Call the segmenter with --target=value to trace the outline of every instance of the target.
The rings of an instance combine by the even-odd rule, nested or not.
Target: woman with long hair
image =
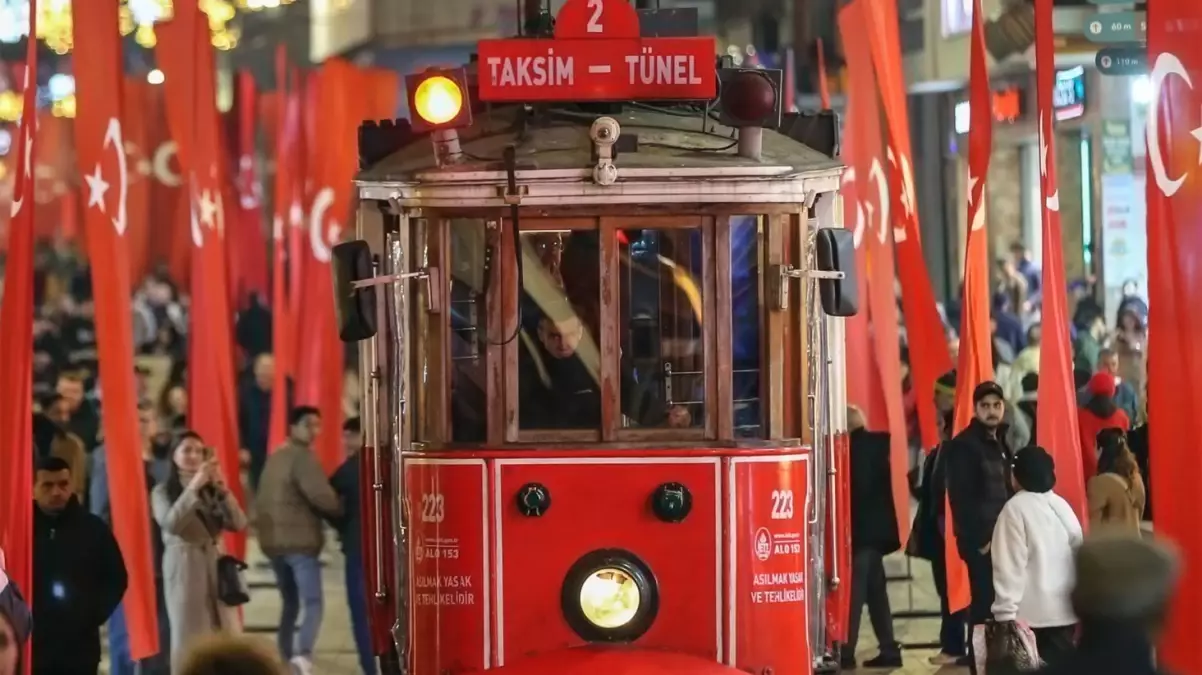
[[[163,568],[167,610],[171,631],[172,660],[176,665],[191,642],[198,637],[218,631],[235,632],[239,629],[237,609],[224,604],[218,597],[217,562],[223,553],[220,542],[221,533],[241,531],[247,527],[247,517],[228,489],[213,452],[194,431],[185,431],[176,439],[168,479],[152,491],[152,502],[155,518],[161,527],[164,547]]]
[[[1097,434],[1097,445],[1099,452],[1097,475],[1089,479],[1087,486],[1087,494],[1090,512],[1090,524],[1097,527],[1123,531],[1138,536],[1146,499],[1144,482],[1135,457],[1129,448],[1123,430],[1108,427]]]

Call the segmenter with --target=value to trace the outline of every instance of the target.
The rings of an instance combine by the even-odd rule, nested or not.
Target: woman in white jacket
[[[994,530],[991,544],[995,598],[992,608],[995,621],[1020,621],[1030,626],[1035,634],[1041,658],[1051,667],[1073,651],[1076,623],[1069,596],[1074,586],[1074,551],[1082,541],[1083,534],[1079,520],[1067,502],[1052,491],[1056,481],[1053,458],[1039,446],[1028,446],[1017,453],[1013,461],[1012,480],[1017,493],[1004,505]]]

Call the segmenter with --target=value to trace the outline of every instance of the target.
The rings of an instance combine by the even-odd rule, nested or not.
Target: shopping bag
[[[1038,653],[1037,643],[1033,630],[1025,624],[1015,621],[991,622],[974,626],[972,635],[977,675],[1014,675],[1036,671],[1043,665]]]

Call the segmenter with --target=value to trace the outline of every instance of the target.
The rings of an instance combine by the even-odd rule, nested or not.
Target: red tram
[[[834,115],[783,113],[781,72],[733,68],[715,59],[712,38],[645,37],[647,24],[672,27],[622,0],[568,0],[547,37],[481,42],[478,59],[463,69],[432,70],[407,78],[411,120],[366,124],[360,129],[357,239],[334,248],[341,338],[360,343],[367,449],[363,452],[365,556],[376,643],[390,670],[420,675],[475,673],[731,673],[794,675],[832,669],[845,617],[837,617],[848,561],[843,320],[857,310],[851,233],[843,229]]]

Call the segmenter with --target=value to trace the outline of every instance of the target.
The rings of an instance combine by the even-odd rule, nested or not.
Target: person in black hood
[[[1176,589],[1181,567],[1178,556],[1163,545],[1151,540],[1119,535],[1094,535],[1085,539],[1076,556],[1076,584],[1071,596],[1073,609],[1079,620],[1080,631],[1076,650],[1057,665],[1043,668],[1039,675],[1165,675],[1155,664],[1155,643],[1167,619],[1169,604]]]
[[[994,594],[990,544],[997,519],[1006,501],[1012,496],[1011,465],[1013,454],[1006,441],[1007,426],[1003,421],[1005,406],[1003,390],[995,381],[985,381],[973,390],[974,419],[945,446],[947,491],[952,513],[953,528],[960,556],[967,566],[971,591],[969,623],[975,627],[991,619]]]
[[[125,593],[128,579],[122,555],[111,532],[105,523],[82,506],[71,491],[70,467],[61,458],[48,457],[41,460],[35,473],[33,605],[36,609],[38,626],[33,633],[33,675],[96,675],[101,660],[100,629],[116,608]]]
[[[858,640],[863,608],[867,604],[872,625],[880,650],[879,655],[863,663],[866,668],[900,668],[902,664],[900,645],[894,636],[892,615],[887,591],[883,557],[901,548],[891,487],[890,438],[888,433],[867,431],[861,410],[854,407],[848,407],[853,558],[852,562],[850,610],[847,641],[841,654],[842,668],[847,669],[856,668],[855,650]]]

